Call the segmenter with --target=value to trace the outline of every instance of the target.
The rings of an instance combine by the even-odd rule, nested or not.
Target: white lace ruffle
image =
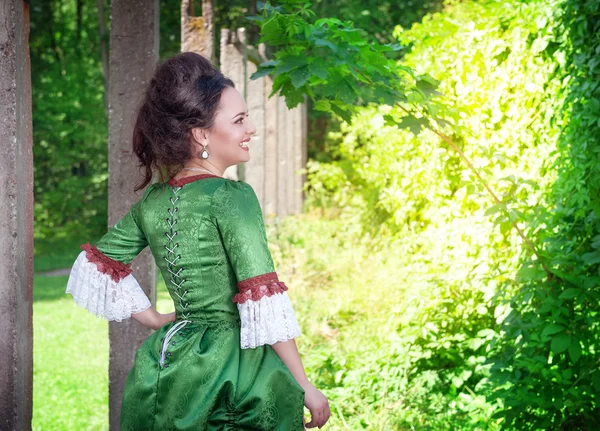
[[[89,261],[86,256],[86,252],[82,251],[75,261],[71,269],[67,285],[66,293],[70,293],[73,297],[75,303],[99,317],[112,321],[120,321],[128,318],[133,314],[143,311],[152,306],[150,301],[131,273],[116,283],[109,275],[103,273],[98,270],[96,264]]]
[[[273,344],[280,341],[285,341],[300,336],[301,334],[293,309],[292,304],[286,291],[269,296],[263,296],[257,301],[248,300],[243,303],[237,305],[241,320],[241,349],[254,348],[266,344]]]

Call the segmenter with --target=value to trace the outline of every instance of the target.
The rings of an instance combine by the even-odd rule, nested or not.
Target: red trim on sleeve
[[[284,282],[278,280],[277,272],[272,272],[249,278],[237,283],[239,292],[233,298],[233,302],[241,304],[249,300],[256,301],[260,300],[263,296],[271,296],[288,290],[288,288]]]
[[[99,251],[96,246],[86,242],[79,247],[86,252],[86,257],[89,262],[95,263],[99,271],[110,276],[113,281],[118,282],[132,273],[131,264],[127,265],[111,258]]]
[[[193,175],[176,179],[173,177],[168,180],[168,184],[173,187],[180,187],[184,185],[200,179],[207,178],[215,177],[216,178],[224,178],[219,176],[210,174],[200,174],[196,175]]]

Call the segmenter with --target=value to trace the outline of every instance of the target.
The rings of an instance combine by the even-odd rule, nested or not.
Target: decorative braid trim
[[[233,302],[240,304],[242,304],[249,300],[253,301],[257,301],[266,296],[271,296],[288,290],[288,288],[284,282],[278,280],[277,272],[273,272],[257,276],[238,282],[238,287],[239,293],[233,297]]]
[[[94,263],[99,271],[110,276],[113,281],[118,282],[132,273],[131,264],[127,265],[111,258],[99,251],[95,245],[92,245],[88,242],[79,247],[86,252],[86,257],[88,261]]]
[[[270,283],[279,281],[278,276],[276,272],[271,272],[249,278],[238,282],[237,285],[240,292],[258,285]]]
[[[173,187],[180,187],[184,185],[200,179],[207,178],[213,178],[211,177],[220,178],[224,178],[219,176],[210,174],[197,174],[199,175],[195,175],[184,177],[179,179],[175,179],[174,177],[168,180],[168,184]]]

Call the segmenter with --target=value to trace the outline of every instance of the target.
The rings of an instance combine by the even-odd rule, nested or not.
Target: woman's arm
[[[152,306],[141,312],[133,314],[131,317],[143,325],[150,328],[154,330],[158,329],[167,323],[174,321],[176,317],[175,312],[164,314],[158,312],[155,308]]]
[[[276,352],[286,365],[296,380],[303,388],[310,383],[305,372],[294,338],[293,338],[283,342],[278,342],[271,345]]]
[[[302,363],[294,337],[284,342],[278,342],[271,345],[272,347],[286,365],[296,380],[302,387],[305,391],[305,405],[310,411],[312,416],[311,421],[305,425],[310,428],[317,427],[321,428],[327,421],[330,415],[330,410],[327,398],[309,382]]]

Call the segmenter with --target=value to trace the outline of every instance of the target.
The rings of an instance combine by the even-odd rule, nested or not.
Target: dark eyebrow
[[[247,112],[241,112],[237,114],[233,117],[231,118],[233,119],[241,115],[246,115],[248,114],[248,110]]]

